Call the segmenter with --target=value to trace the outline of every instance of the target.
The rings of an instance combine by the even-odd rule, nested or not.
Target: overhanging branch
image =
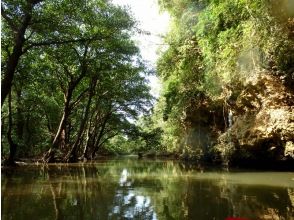
[[[34,47],[48,46],[53,45],[61,45],[73,43],[88,42],[90,42],[104,39],[107,37],[100,37],[94,36],[96,37],[86,38],[73,39],[61,40],[52,40],[37,42],[28,42],[28,46],[27,47],[23,49],[23,53],[25,53],[30,49]]]

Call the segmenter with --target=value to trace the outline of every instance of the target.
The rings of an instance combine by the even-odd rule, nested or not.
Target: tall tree
[[[114,26],[113,19],[109,19],[115,14],[125,20],[123,12],[110,5],[107,0],[102,0],[82,2],[77,0],[53,1],[32,0],[20,1],[13,1],[7,0],[1,2],[1,13],[3,18],[2,41],[2,50],[5,54],[2,55],[3,62],[2,65],[3,70],[1,97],[2,106],[8,94],[11,89],[12,83],[16,69],[21,57],[36,47],[50,46],[55,47],[60,45],[91,41],[100,41],[108,37],[111,37],[113,29],[111,31],[104,28],[107,26]],[[90,34],[87,30],[87,27],[97,25]]]
[[[13,96],[8,107],[5,102],[2,109],[4,122],[3,129],[9,133],[11,137],[15,137],[15,142],[24,145],[19,152],[23,153],[27,150],[29,155],[39,154],[50,146],[44,158],[46,162],[54,161],[56,153],[68,162],[76,161],[79,155],[90,155],[104,143],[119,132],[122,132],[127,117],[136,117],[150,99],[149,89],[143,76],[144,67],[139,58],[139,50],[130,38],[135,23],[126,10],[113,5],[105,0],[95,0],[86,2],[76,1],[64,1],[38,2],[32,9],[32,17],[26,29],[19,59],[13,73],[12,90],[6,86]],[[4,24],[3,39],[2,67],[6,69],[13,45],[13,31],[6,20]],[[2,7],[6,14],[13,18],[23,14],[26,1],[3,1]],[[9,144],[9,143],[2,139],[2,143]],[[88,143],[92,144],[86,151]],[[137,94],[132,97],[129,93]],[[29,121],[39,122],[33,124]],[[34,150],[29,146],[35,146]],[[17,23],[17,19],[12,20]],[[12,114],[14,110],[17,114]],[[12,118],[14,123],[10,123]]]

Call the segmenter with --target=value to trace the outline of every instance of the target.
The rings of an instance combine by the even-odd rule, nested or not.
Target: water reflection
[[[73,165],[51,165],[47,167],[35,166],[11,170],[2,170],[2,219],[169,219],[224,219],[229,216],[242,217],[252,219],[294,219],[294,173],[248,172],[230,172],[218,170],[205,170],[170,161],[141,161],[127,159],[121,160],[102,161],[98,163]]]
[[[114,200],[112,212],[109,215],[109,219],[149,219],[156,220],[157,218],[153,208],[151,204],[151,200],[149,196],[138,195],[132,186],[134,182],[130,177],[131,177],[126,168],[124,168],[121,174],[119,181],[120,186],[116,192]]]

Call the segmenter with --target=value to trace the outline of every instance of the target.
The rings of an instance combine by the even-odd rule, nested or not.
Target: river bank
[[[218,169],[248,169],[266,171],[289,171],[294,172],[294,165],[293,161],[260,161],[262,160],[257,161],[251,160],[253,161],[239,161],[236,163],[222,163],[221,161],[201,160],[194,160],[190,158],[185,158],[181,155],[174,153],[164,153],[146,152],[148,153],[143,153],[127,155],[102,155],[97,157],[93,160],[85,161],[81,160],[75,163],[64,163],[62,159],[58,160],[54,163],[44,163],[41,158],[23,158],[16,160],[16,167],[21,167],[34,164],[35,165],[39,165],[62,164],[66,165],[69,164],[92,164],[98,162],[110,160],[115,160],[120,159],[129,158],[140,161],[140,160],[147,161],[145,160],[154,161],[162,160],[167,161],[173,161],[181,163],[195,167],[208,167]],[[2,165],[0,166],[5,169],[14,167]]]

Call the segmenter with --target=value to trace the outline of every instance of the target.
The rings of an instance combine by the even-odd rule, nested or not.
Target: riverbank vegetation
[[[2,20],[2,99],[2,156],[8,165],[13,165],[16,158],[34,157],[41,158],[45,162],[61,161],[66,162],[94,159],[99,152],[118,154],[130,153],[176,155],[184,159],[230,164],[286,162],[293,165],[294,151],[294,7],[292,1],[280,0],[227,0],[159,0],[160,8],[169,12],[172,21],[158,60],[156,73],[162,82],[162,92],[157,101],[150,95],[146,75],[152,72],[141,58],[139,50],[131,37],[138,29],[134,20],[126,9],[114,5],[106,0],[47,2],[40,0],[12,1],[7,0],[1,2]]]
[[[294,139],[294,101],[293,97],[294,73],[294,4],[290,1],[257,1],[245,0],[220,1],[216,0],[200,1],[193,0],[179,1],[172,1],[160,0],[161,8],[169,12],[172,17],[172,22],[170,30],[165,39],[168,48],[164,48],[157,66],[158,73],[163,83],[163,90],[155,111],[153,120],[163,128],[162,144],[170,151],[176,152],[186,159],[201,160],[234,164],[257,162],[261,164],[282,161],[293,161]]]
[[[1,5],[3,22],[2,33],[2,156],[8,155],[6,164],[14,164],[15,157],[23,157],[42,156],[45,162],[52,162],[60,159],[65,162],[74,162],[80,159],[87,159],[94,158],[102,145],[117,135],[123,136],[135,132],[136,127],[131,121],[149,109],[152,100],[145,77],[149,71],[140,57],[139,50],[131,38],[132,33],[137,31],[135,22],[126,9],[113,5],[108,1],[52,1],[48,2],[35,0],[29,1],[3,1]]]

